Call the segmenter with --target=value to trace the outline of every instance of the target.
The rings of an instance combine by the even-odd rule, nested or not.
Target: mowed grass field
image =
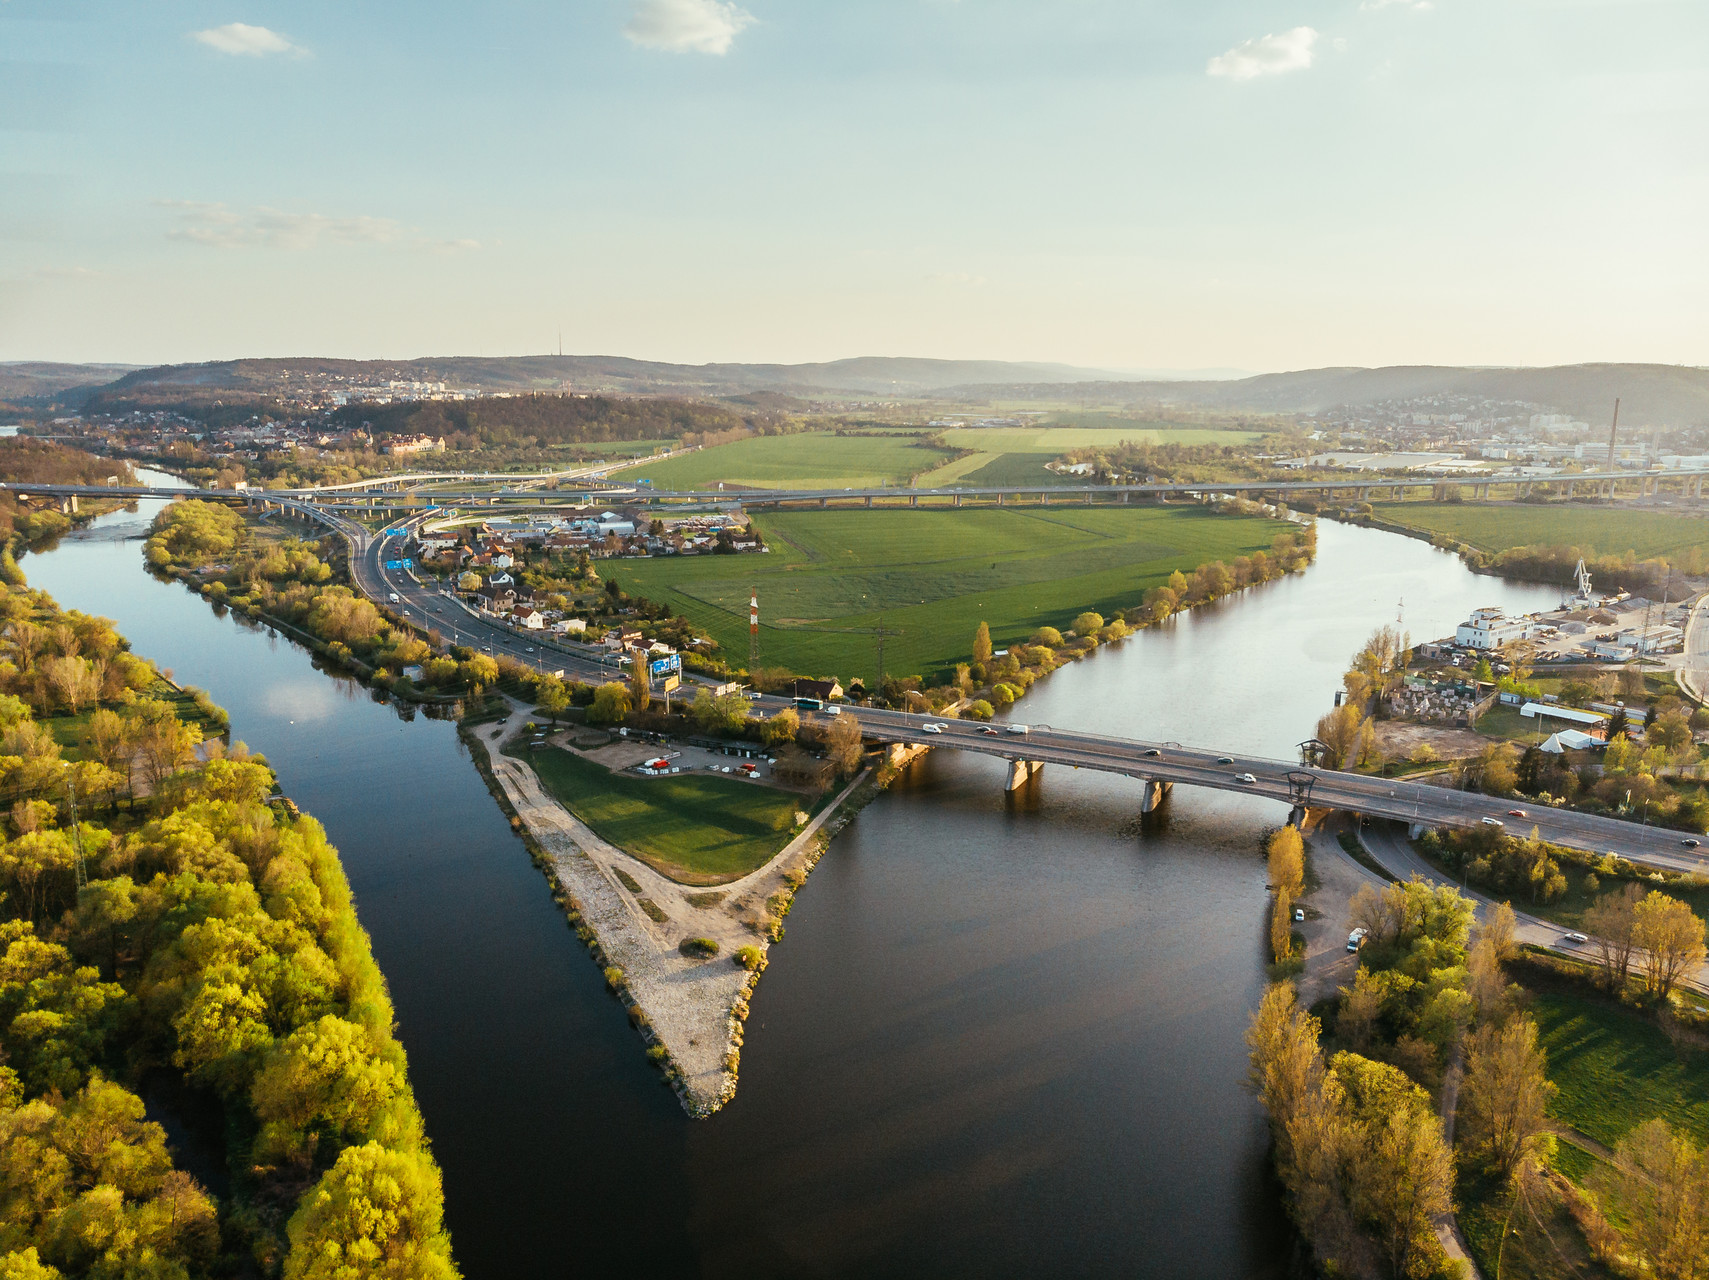
[[[709,489],[721,484],[763,488],[856,488],[907,484],[913,474],[940,464],[952,455],[934,448],[922,447],[909,437],[871,436],[838,436],[826,433],[807,433],[783,436],[755,437],[623,471],[623,480],[649,479],[657,489]]]
[[[606,840],[681,883],[696,885],[717,884],[736,879],[764,864],[790,840],[796,811],[813,807],[800,795],[729,778],[694,775],[649,778],[613,772],[572,753],[554,748],[519,756],[534,768],[545,789]]]
[[[807,628],[871,628],[880,623],[903,634],[885,639],[885,669],[889,674],[939,676],[968,658],[979,621],[987,621],[996,648],[1023,641],[1040,625],[1066,626],[1087,608],[1109,616],[1140,603],[1144,591],[1165,581],[1171,572],[1268,549],[1283,526],[1274,520],[1217,515],[1202,507],[1083,507],[1060,505],[949,510],[893,509],[756,513],[753,519],[773,550],[764,554],[601,561],[599,571],[629,591],[668,605],[711,633],[734,668],[748,665],[748,593],[757,588],[762,622],[760,664],[871,682],[877,672],[871,635],[839,634]]]
[[[1548,545],[1575,546],[1596,554],[1622,555],[1630,550],[1640,559],[1673,555],[1690,548],[1709,551],[1709,519],[1667,513],[1580,505],[1537,506],[1524,504],[1445,503],[1402,502],[1373,504],[1379,518],[1433,533],[1444,533],[1483,551],[1496,552],[1519,546]]]
[[[924,475],[915,482],[919,487],[976,486],[1018,486],[1084,483],[1080,478],[1060,475],[1046,469],[1046,464],[1070,450],[1098,446],[1111,448],[1125,441],[1191,445],[1212,444],[1244,445],[1261,438],[1259,433],[1191,428],[1135,422],[1131,425],[998,428],[957,428],[944,432],[945,442],[957,450],[970,449],[977,452]]]
[[[1562,989],[1535,993],[1532,1009],[1548,1061],[1548,1075],[1561,1091],[1549,1109],[1552,1115],[1611,1148],[1631,1129],[1658,1115],[1700,1145],[1709,1140],[1709,1053],[1676,1046],[1650,1018],[1607,1000]]]

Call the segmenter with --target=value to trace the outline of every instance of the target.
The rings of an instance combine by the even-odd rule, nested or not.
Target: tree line
[[[94,689],[94,715],[75,716],[57,691],[33,708],[15,693],[0,697],[0,765],[20,783],[0,837],[0,1275],[185,1278],[224,1275],[454,1277],[444,1226],[439,1172],[428,1150],[387,994],[337,856],[317,822],[269,801],[276,781],[263,760],[225,745],[138,688],[142,659],[117,666],[128,678]],[[123,653],[109,623],[63,612],[43,593],[0,588],[0,667],[19,688],[57,657]],[[191,1092],[224,1107],[229,1194],[219,1200],[170,1160],[162,1127],[149,1119],[135,1087],[150,1072],[170,1072]]]

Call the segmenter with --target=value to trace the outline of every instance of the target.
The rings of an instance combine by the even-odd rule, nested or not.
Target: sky
[[[1600,360],[1709,364],[1709,2],[1693,0],[494,0],[479,4],[422,0],[0,0],[0,359],[176,363],[251,356],[507,355],[563,351],[678,361],[808,361],[874,354],[1053,361],[1111,369],[1277,369],[1415,363],[1534,365]]]

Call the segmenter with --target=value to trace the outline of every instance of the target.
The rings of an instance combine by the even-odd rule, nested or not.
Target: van
[[[394,604],[399,603],[400,598],[397,592],[391,592],[389,595],[389,601]]]
[[[1346,949],[1351,952],[1356,952],[1361,949],[1368,933],[1367,929],[1363,927],[1353,929],[1349,936]]]
[[[1025,735],[1029,733],[1029,726],[1024,724],[1011,724],[1006,727],[1006,732],[1012,734]]]

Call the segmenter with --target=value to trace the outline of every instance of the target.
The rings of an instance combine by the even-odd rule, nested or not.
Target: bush
[[[617,990],[622,986],[626,977],[624,970],[617,966],[609,966],[604,971],[604,976],[610,989]]]
[[[714,957],[720,952],[719,944],[714,940],[702,937],[693,937],[682,940],[678,948],[679,952],[686,957],[693,958],[709,958]]]
[[[1062,645],[1063,639],[1060,631],[1053,627],[1045,626],[1036,630],[1030,638],[1029,643],[1035,646],[1045,646],[1053,649]]]
[[[966,710],[967,717],[974,720],[989,721],[994,716],[994,708],[989,701],[981,699],[972,702]]]
[[[667,1056],[667,1049],[661,1044],[654,1043],[646,1050],[646,1054],[649,1059],[655,1063],[662,1063]]]
[[[751,972],[757,973],[763,971],[768,962],[764,952],[758,946],[746,945],[736,950],[732,957],[733,963]]]
[[[1095,612],[1087,611],[1077,616],[1072,625],[1073,632],[1081,638],[1092,637],[1104,627],[1105,621],[1101,615]]]

